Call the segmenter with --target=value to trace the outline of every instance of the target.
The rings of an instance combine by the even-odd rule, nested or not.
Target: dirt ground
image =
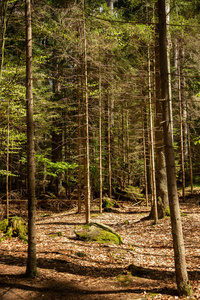
[[[144,206],[136,206],[129,203],[124,203],[122,208],[99,214],[97,205],[93,204],[91,216],[93,221],[99,222],[110,226],[121,235],[124,243],[120,246],[100,244],[82,241],[77,239],[74,230],[75,226],[86,223],[84,213],[77,215],[76,208],[58,213],[39,210],[37,216],[37,256],[38,276],[32,280],[25,278],[27,251],[27,245],[17,238],[3,241],[0,245],[0,300],[36,299],[57,300],[66,299],[75,300],[126,299],[180,299],[177,294],[176,287],[170,218],[164,218],[155,226],[151,220],[141,220],[149,214],[149,209]],[[194,293],[190,299],[200,299],[200,238],[199,233],[200,209],[197,199],[188,199],[187,203],[181,204],[182,219],[186,250],[186,254],[189,277]],[[131,264],[152,270],[144,274],[130,275],[127,267]]]

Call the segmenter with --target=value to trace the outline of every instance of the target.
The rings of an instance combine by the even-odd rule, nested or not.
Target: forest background
[[[151,194],[151,171],[152,163],[151,142],[155,149],[157,141],[150,140],[150,131],[157,132],[156,120],[153,127],[151,123],[155,116],[155,5],[154,1],[116,1],[114,10],[110,10],[105,2],[89,1],[86,5],[83,15],[82,3],[51,1],[39,2],[35,0],[32,4],[33,52],[33,81],[36,175],[36,189],[37,197],[47,192],[57,196],[70,195],[73,190],[79,188],[79,193],[83,191],[86,169],[86,123],[88,122],[89,146],[89,165],[91,192],[93,197],[99,197],[100,184],[103,193],[111,196],[118,189],[123,190],[131,186],[136,186]],[[193,183],[199,183],[199,96],[199,33],[199,1],[173,1],[169,11],[168,42],[170,65],[173,123],[173,133],[178,183],[189,182],[193,173]],[[0,141],[1,145],[1,192],[6,194],[6,185],[11,198],[13,193],[27,194],[26,157],[26,137],[25,54],[25,32],[24,3],[19,1],[3,1],[1,8],[1,133]],[[85,115],[85,97],[88,97],[88,121]],[[102,169],[100,175],[99,165]]]
[[[139,196],[139,190],[145,194],[146,206],[151,199],[152,209],[149,217],[157,221],[171,211],[172,225],[179,217],[173,209],[178,200],[172,188],[176,176],[177,181],[182,187],[182,197],[185,201],[185,186],[189,183],[193,194],[193,183],[199,183],[199,161],[198,157],[199,143],[198,129],[199,107],[199,68],[198,40],[199,1],[183,1],[175,2],[155,1],[128,1],[86,2],[56,1],[32,2],[32,23],[31,20],[30,1],[23,2],[2,0],[0,13],[1,57],[0,75],[1,93],[1,162],[0,181],[2,199],[6,199],[8,218],[9,214],[9,200],[29,196],[29,234],[33,215],[31,210],[34,205],[35,192],[38,199],[48,196],[56,199],[71,198],[76,192],[80,214],[82,200],[85,199],[86,223],[90,223],[90,202],[94,197],[99,199],[101,213],[103,196],[119,198],[130,190]],[[167,21],[167,32],[162,31],[162,24]],[[32,112],[34,123],[35,147],[33,141]],[[166,11],[166,20],[162,19],[165,14],[162,10],[164,4]],[[30,111],[32,98],[34,102],[34,111]],[[182,233],[179,229],[178,237],[182,238]],[[176,174],[173,166],[175,158]],[[31,248],[31,235],[28,244]],[[175,155],[170,151],[175,148]],[[159,27],[158,18],[157,8],[159,12]],[[33,184],[36,178],[36,188]],[[33,36],[30,31],[32,25]]]

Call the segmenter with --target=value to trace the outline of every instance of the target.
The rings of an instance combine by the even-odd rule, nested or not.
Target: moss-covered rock
[[[82,226],[76,226],[75,233],[78,237],[83,239],[87,241],[95,241],[99,243],[101,243],[114,244],[119,245],[123,243],[121,236],[117,233],[111,228],[110,227],[103,224],[97,223],[92,223]]]
[[[6,238],[17,237],[25,241],[27,241],[27,232],[28,234],[27,224],[23,219],[23,218],[16,216],[12,217],[11,217],[8,219],[3,220],[0,224],[0,231],[4,233],[4,235],[0,238],[0,242]]]

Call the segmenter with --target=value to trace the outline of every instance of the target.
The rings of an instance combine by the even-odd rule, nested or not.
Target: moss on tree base
[[[23,240],[27,242],[27,232],[28,234],[27,224],[23,219],[23,218],[16,216],[5,219],[1,222],[0,223],[0,232],[2,232],[5,234],[0,238],[0,242],[7,238],[16,237],[18,237]]]

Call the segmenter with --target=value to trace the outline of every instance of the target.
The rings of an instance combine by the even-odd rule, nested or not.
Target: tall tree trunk
[[[193,194],[193,175],[192,160],[191,146],[190,139],[190,129],[188,125],[188,148],[189,162],[190,178],[191,190],[191,194]]]
[[[170,213],[172,229],[173,243],[175,263],[176,281],[179,295],[184,295],[188,296],[192,294],[192,291],[188,279],[185,256],[185,251],[181,220],[177,188],[176,177],[175,162],[173,144],[170,117],[169,92],[168,70],[167,55],[167,47],[166,42],[167,38],[166,25],[166,7],[165,0],[158,0],[159,26],[159,34],[160,56],[163,60],[160,60],[161,82],[161,97],[163,105],[163,116],[164,138],[165,150],[166,164],[167,174],[168,192],[170,209]]]
[[[86,153],[85,157],[86,161],[85,164],[86,168],[85,173],[86,171],[86,196],[85,200],[86,210],[86,224],[90,223],[90,192],[91,194],[90,187],[90,169],[89,150],[89,120],[88,101],[88,84],[87,65],[87,47],[86,38],[85,19],[85,7],[84,9],[85,4],[83,0],[83,26],[84,46],[84,70],[85,90],[85,149]]]
[[[178,94],[179,108],[179,112],[180,128],[180,132],[181,156],[181,168],[182,186],[182,193],[183,203],[185,200],[185,176],[184,159],[184,150],[183,133],[183,126],[182,109],[182,101],[181,84],[181,80],[180,63],[180,47],[178,53],[179,53],[178,60]]]
[[[130,170],[129,155],[130,144],[129,137],[129,115],[128,104],[126,100],[126,165],[128,176],[128,187],[130,183]]]
[[[167,53],[168,71],[168,80],[169,92],[169,96],[170,114],[170,119],[172,135],[172,142],[173,140],[173,117],[172,100],[172,96],[171,79],[171,71],[170,56],[171,42],[170,29],[169,31],[170,25],[170,0],[166,0],[166,13],[167,37]]]
[[[122,118],[121,122],[122,120],[122,163],[123,161],[122,166],[122,186],[124,190],[125,188],[125,179],[126,181],[125,172],[125,144],[124,129],[124,106],[122,101],[122,109],[121,114]]]
[[[143,100],[142,103],[142,124],[143,140],[143,149],[144,165],[144,173],[145,189],[145,193],[146,205],[148,208],[148,182],[147,169],[147,165],[146,148],[145,132],[144,119],[144,115],[146,112],[146,100]]]
[[[102,95],[101,90],[102,92],[101,81],[101,67],[99,67],[99,209],[101,214],[102,212],[102,136],[101,138],[102,132]]]
[[[9,217],[9,154],[10,134],[10,104],[9,99],[8,97],[7,114],[7,123],[8,121],[7,128],[7,150],[6,167],[6,214],[7,220]]]
[[[36,209],[35,186],[35,171],[34,148],[34,132],[33,109],[33,94],[32,90],[33,86],[32,71],[32,39],[31,16],[31,0],[26,0],[25,8],[26,28],[26,98],[27,124],[27,168],[28,190],[28,254],[26,274],[27,276],[32,278],[36,276],[37,272],[36,257],[36,232],[35,228],[36,216]]]
[[[80,67],[78,67],[77,72],[77,89],[78,107],[78,167],[79,165],[78,170],[78,213],[81,213],[81,191],[82,173],[81,175],[82,169],[82,156],[81,158],[82,153],[81,132],[81,94],[80,89],[81,91],[80,78]]]
[[[10,140],[10,102],[8,97],[8,101],[7,118],[8,123],[7,130],[7,146],[6,163],[6,217],[8,220],[9,216],[9,156],[10,148],[9,150]]]
[[[110,199],[112,197],[112,193],[111,178],[111,171],[112,173],[111,164],[111,132],[110,115],[110,96],[111,95],[107,94],[107,141],[108,157],[108,195]]]
[[[157,224],[158,222],[157,202],[156,189],[156,185],[155,168],[154,149],[154,133],[153,122],[152,103],[151,83],[151,70],[150,53],[149,44],[148,47],[147,51],[148,55],[148,89],[149,109],[149,114],[150,134],[150,143],[151,163],[152,183],[152,205],[153,209],[154,223]]]
[[[157,197],[158,217],[159,219],[165,217],[169,203],[168,199],[167,182],[166,165],[165,158],[164,143],[163,136],[162,113],[161,94],[160,70],[160,64],[159,41],[159,37],[158,39],[159,29],[157,24],[155,28],[155,32],[156,40],[155,38],[154,69],[154,91],[155,113],[155,151],[155,155],[156,177],[156,191]]]

